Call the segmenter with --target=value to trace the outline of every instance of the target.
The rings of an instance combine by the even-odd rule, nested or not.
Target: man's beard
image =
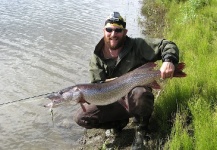
[[[111,45],[110,43],[110,39],[112,38],[104,37],[104,41],[107,46],[108,46],[110,50],[115,50],[123,46],[125,41],[125,37],[120,38],[118,39],[118,43],[115,45]],[[117,37],[112,37],[115,38]]]

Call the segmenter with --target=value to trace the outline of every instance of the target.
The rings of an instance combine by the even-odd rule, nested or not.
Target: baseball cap
[[[126,23],[122,16],[121,16],[119,12],[112,12],[108,17],[105,22],[105,26],[108,26],[106,25],[111,24],[119,26],[123,28],[126,28]]]

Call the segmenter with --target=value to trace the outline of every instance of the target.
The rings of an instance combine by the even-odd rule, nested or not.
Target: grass
[[[177,150],[178,149],[186,150],[190,149],[201,150],[212,150],[217,149],[217,78],[217,67],[216,63],[217,57],[217,12],[217,0],[146,0],[144,2],[143,12],[147,17],[148,20],[154,24],[152,27],[149,23],[146,27],[146,32],[149,36],[153,35],[153,37],[164,37],[175,42],[178,46],[180,50],[180,61],[187,63],[184,71],[189,75],[185,78],[181,79],[173,79],[168,82],[155,104],[155,109],[154,113],[160,125],[159,135],[166,134],[166,141],[158,147],[165,149]],[[158,24],[162,22],[162,26]]]

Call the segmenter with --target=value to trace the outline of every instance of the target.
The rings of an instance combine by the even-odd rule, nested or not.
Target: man
[[[99,42],[96,46],[94,51],[93,56],[90,62],[90,68],[91,82],[93,83],[100,84],[107,81],[120,76],[148,62],[154,62],[158,60],[162,60],[163,61],[162,65],[160,69],[161,73],[161,79],[169,78],[173,77],[175,66],[173,66],[179,62],[179,51],[177,47],[173,42],[163,39],[151,39],[131,38],[127,36],[126,22],[124,20],[118,12],[114,12],[105,20],[105,26],[103,30],[104,36]],[[146,87],[136,87],[126,95],[124,100],[129,102],[127,104],[129,105],[127,110],[118,102],[103,106],[98,106],[90,104],[83,104],[86,110],[84,113],[83,109],[79,109],[75,116],[75,120],[77,124],[84,127],[88,129],[95,128],[109,129],[113,129],[120,132],[127,124],[130,117],[134,117],[134,121],[138,124],[140,129],[145,131],[147,130],[150,117],[153,111],[154,100],[154,96],[150,87],[144,86]]]

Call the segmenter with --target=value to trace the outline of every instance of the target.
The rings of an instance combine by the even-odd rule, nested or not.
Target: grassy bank
[[[180,61],[187,63],[185,71],[188,75],[185,79],[173,79],[166,84],[155,104],[154,116],[159,125],[159,137],[165,139],[158,145],[164,149],[181,149],[212,150],[217,149],[217,78],[217,67],[216,63],[217,57],[217,5],[217,0],[145,0],[144,2],[143,13],[148,17],[148,21],[153,23],[146,26],[146,33],[150,33],[149,36],[160,37],[164,37],[175,42],[180,49]]]

